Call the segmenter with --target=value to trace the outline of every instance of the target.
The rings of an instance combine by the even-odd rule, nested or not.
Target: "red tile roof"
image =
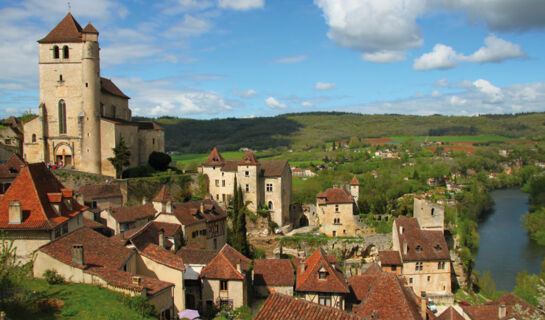
[[[363,317],[335,308],[320,305],[301,299],[277,293],[272,293],[267,299],[253,320],[366,320]]]
[[[157,263],[162,264],[171,268],[176,269],[181,271],[185,270],[184,262],[181,257],[153,243],[150,243],[145,246],[143,250],[139,250],[139,253],[143,256],[156,262]]]
[[[251,152],[247,152],[243,157],[241,163],[243,165],[257,165],[258,163],[253,153]]]
[[[394,220],[394,225],[397,229],[399,237],[399,248],[402,248],[400,253],[403,261],[425,261],[446,260],[450,260],[449,250],[442,231],[436,231],[422,230],[420,229],[416,218],[408,218],[402,217]],[[404,240],[407,244],[408,249],[406,255],[403,251],[403,246]]]
[[[365,270],[364,274],[377,274],[382,272],[381,268],[380,267],[377,263],[373,263]]]
[[[43,163],[34,163],[24,167],[3,196],[0,202],[0,229],[41,229],[50,230],[63,223],[75,217],[87,209],[72,198],[66,199],[72,203],[71,209],[64,200],[59,206],[60,214],[57,214],[56,210],[52,205],[49,200],[48,194],[62,194],[63,186]],[[20,224],[9,224],[9,203],[14,200],[19,200],[21,204],[23,213],[23,222]]]
[[[282,174],[286,168],[290,168],[287,160],[263,160],[261,161],[260,162],[262,171],[262,175],[266,177],[277,177],[282,176]]]
[[[151,221],[143,226],[133,229],[125,231],[123,235],[119,234],[114,237],[126,244],[130,242],[141,251],[150,243],[158,245],[159,243],[160,230],[163,229],[165,232],[165,236],[174,236],[178,234],[182,234],[181,226],[168,223],[162,223],[154,221]],[[170,249],[174,244],[166,238],[164,244],[166,249]],[[164,230],[167,226],[168,233]]]
[[[138,275],[141,279],[140,285],[133,284],[133,280],[134,274],[111,268],[96,266],[92,266],[87,269],[84,272],[98,276],[112,286],[139,292],[145,289],[148,296],[152,296],[172,286],[175,284],[144,276]]]
[[[400,254],[398,251],[393,250],[389,250],[387,251],[379,251],[379,258],[381,265],[385,265],[390,266],[394,265],[399,266],[397,265],[402,265]]]
[[[329,188],[324,192],[318,193],[316,197],[323,200],[326,204],[331,204],[350,203],[354,203],[354,200],[352,196],[349,192],[342,188]]]
[[[216,147],[214,147],[206,161],[202,164],[205,165],[213,166],[222,165],[224,162],[224,160],[220,153],[218,151]]]
[[[101,77],[100,79],[101,83],[101,91],[105,93],[106,93],[126,99],[130,99],[131,98],[127,96],[109,79]]]
[[[435,319],[438,320],[464,320],[464,317],[458,313],[458,311],[451,306],[450,306],[442,313]]]
[[[251,260],[241,254],[227,244],[217,253],[217,254],[208,265],[203,268],[200,274],[201,278],[229,280],[243,280],[245,276],[244,275],[248,270]],[[240,265],[241,273],[237,269],[237,265]]]
[[[169,193],[167,188],[166,185],[163,185],[163,186],[154,198],[153,201],[156,202],[162,202],[160,203],[169,202],[174,202],[175,200],[173,196]]]
[[[526,315],[536,313],[543,315],[543,313],[522,299],[512,294],[503,294],[499,299],[485,303],[487,304],[481,305],[463,306],[463,311],[473,320],[505,320],[513,318],[522,320],[527,318]],[[503,304],[506,306],[506,317],[500,318],[499,315],[499,306]]]
[[[284,259],[258,259],[254,261],[253,271],[254,269],[254,285],[269,286],[288,286],[293,287],[295,280],[294,269],[290,260]]]
[[[195,264],[202,265],[206,265],[210,263],[217,254],[215,250],[211,250],[199,248],[193,248],[189,247],[183,247],[175,253],[180,256],[184,262],[185,265]]]
[[[85,217],[83,219],[83,225],[88,228],[93,229],[105,229],[106,227],[106,226],[93,220],[92,220]]]
[[[99,34],[99,33],[95,27],[90,23],[88,23],[88,25],[81,31],[84,33],[88,33]]]
[[[360,184],[356,176],[354,176],[350,183],[350,185],[360,185]]]
[[[151,203],[148,204],[129,207],[125,207],[111,208],[111,214],[114,219],[119,223],[126,223],[148,218],[152,218],[155,215],[156,211]]]
[[[25,165],[25,164],[24,160],[20,158],[17,154],[13,154],[5,163],[1,163],[0,166],[0,178],[5,179],[9,179],[17,177],[17,176]]]
[[[121,189],[119,184],[93,184],[89,185],[83,185],[76,191],[84,196],[84,201],[94,201],[92,200],[103,198],[122,197]]]
[[[70,13],[68,13],[51,32],[42,39],[37,42],[42,43],[75,42],[81,42],[82,40],[81,31],[82,33],[82,28]]]
[[[173,204],[172,212],[171,214],[164,212],[159,214],[171,215],[175,216],[182,225],[190,225],[205,222],[211,222],[226,219],[227,215],[219,205],[214,200],[207,199],[188,202],[185,203]],[[204,212],[201,211],[201,203],[203,204]]]
[[[242,160],[225,160],[217,150],[215,147],[210,154],[208,159],[202,164],[208,166],[221,166],[221,171],[237,171],[239,165],[253,165],[260,164],[261,168],[260,175],[267,177],[276,177],[281,176],[285,169],[289,167],[287,160],[268,160],[258,161],[252,152],[246,153]]]
[[[305,292],[320,292],[343,293],[350,293],[349,289],[341,271],[332,267],[330,263],[327,261],[325,252],[320,247],[304,262],[304,272],[301,265],[298,266],[297,275],[296,291]],[[326,279],[319,279],[319,271],[323,268],[327,272]]]

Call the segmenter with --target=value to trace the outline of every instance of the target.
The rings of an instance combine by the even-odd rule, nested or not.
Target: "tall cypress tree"
[[[239,242],[237,250],[246,256],[249,256],[249,247],[247,239],[246,216],[246,211],[247,209],[245,204],[243,204],[243,196],[242,189],[239,185],[239,189],[238,193],[239,199],[237,202],[239,203],[239,207],[237,211],[237,228],[235,232],[237,233],[237,238]]]

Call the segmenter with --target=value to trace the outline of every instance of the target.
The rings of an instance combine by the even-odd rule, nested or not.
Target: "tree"
[[[0,238],[1,243],[0,244],[0,308],[2,308],[12,300],[14,296],[21,288],[20,280],[28,273],[31,267],[31,263],[23,265],[20,261],[17,260],[16,251],[13,240],[8,240],[6,235],[3,231]]]
[[[246,234],[247,230],[246,225],[246,218],[247,204],[244,203],[243,197],[243,193],[242,188],[238,185],[236,177],[235,178],[234,183],[232,207],[231,211],[232,231],[230,234],[229,241],[232,247],[247,257],[249,254],[249,246]]]
[[[168,168],[172,160],[170,156],[170,155],[167,154],[162,152],[153,151],[149,156],[148,160],[148,164],[153,168],[158,171],[166,171]]]
[[[130,159],[131,153],[122,136],[121,136],[119,141],[113,149],[112,149],[114,153],[114,157],[108,158],[108,159],[112,164],[116,170],[116,177],[120,177],[123,167],[130,165]]]

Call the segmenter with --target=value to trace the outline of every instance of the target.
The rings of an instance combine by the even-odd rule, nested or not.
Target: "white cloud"
[[[451,105],[454,106],[462,106],[466,104],[467,102],[467,100],[458,96],[454,95],[452,96],[450,96],[448,100]]]
[[[455,51],[451,47],[441,44],[436,44],[433,49],[432,52],[424,54],[420,57],[414,60],[413,68],[416,70],[445,69],[454,68],[457,63],[458,57]]]
[[[306,107],[312,107],[314,104],[310,101],[302,101],[301,104],[301,106]]]
[[[255,90],[251,89],[248,89],[246,90],[239,91],[235,90],[233,91],[233,95],[243,98],[250,98],[257,95],[257,93]]]
[[[467,61],[483,63],[490,62],[500,62],[504,60],[516,58],[524,56],[524,52],[520,49],[520,45],[514,44],[512,43],[497,37],[493,33],[485,39],[485,46],[480,48],[476,52],[471,55],[467,57],[462,58],[463,61]]]
[[[478,79],[473,83],[476,89],[489,98],[486,100],[482,100],[492,103],[497,103],[503,101],[504,97],[501,89],[495,86],[488,81],[483,79]]]
[[[273,97],[268,97],[270,98],[265,99],[266,105],[271,108],[280,108],[282,109],[287,107],[287,105],[279,102]]]
[[[324,91],[327,90],[331,90],[337,87],[335,83],[325,82],[318,82],[317,84],[316,82],[315,89],[318,90]]]
[[[248,10],[252,9],[263,8],[265,4],[265,0],[219,0],[217,5],[221,8],[225,9],[240,10]]]
[[[182,20],[172,26],[164,35],[166,37],[173,38],[193,36],[197,36],[210,31],[212,26],[211,22],[204,18],[200,17],[193,16],[189,14],[185,14]]]
[[[401,61],[406,60],[406,58],[405,54],[401,51],[400,51],[381,50],[381,51],[370,53],[363,53],[362,58],[363,59],[371,62],[378,63],[388,63]]]
[[[433,92],[432,90],[431,97],[435,97],[434,98],[442,96],[441,92],[437,91],[439,90],[434,90]]]
[[[307,59],[307,56],[303,55],[298,55],[300,56],[296,56],[284,57],[273,60],[272,63],[296,63],[304,61]]]
[[[435,82],[434,87],[447,87],[449,86],[449,82],[448,79],[444,78],[437,80],[436,83]]]

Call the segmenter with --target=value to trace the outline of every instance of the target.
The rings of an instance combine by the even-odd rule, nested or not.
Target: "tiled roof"
[[[181,235],[183,233],[182,228],[183,227],[179,224],[170,223],[153,221],[153,225],[158,229],[163,229],[164,231],[165,236],[169,237],[173,237],[179,234]]]
[[[294,269],[290,260],[284,259],[258,259],[254,261],[253,271],[254,269],[254,285],[275,286],[288,286],[293,287],[295,280]]]
[[[327,261],[325,253],[320,247],[304,262],[304,272],[301,265],[298,266],[297,271],[297,276],[296,291],[309,292],[320,292],[343,293],[349,293],[349,289],[342,273],[338,270],[332,267],[330,263]],[[319,277],[319,271],[323,268],[327,272],[326,279],[320,280]]]
[[[205,222],[211,222],[227,218],[226,214],[220,206],[214,200],[207,199],[201,200],[175,204],[172,205],[172,212],[171,214],[163,212],[160,214],[174,215],[180,223],[187,226],[188,225]],[[201,203],[203,203],[204,212],[201,212]]]
[[[15,178],[20,172],[21,170],[25,165],[25,164],[24,160],[19,157],[18,155],[14,153],[5,163],[1,163],[0,166],[0,178],[5,179]]]
[[[70,13],[68,13],[51,32],[42,39],[37,42],[41,43],[76,42],[81,42],[82,38],[81,34],[82,28]]]
[[[143,250],[139,250],[140,254],[145,257],[154,261],[160,264],[162,264],[171,268],[183,271],[185,268],[184,263],[181,257],[153,243],[150,243],[145,246]]]
[[[365,270],[364,274],[377,274],[382,272],[381,268],[380,267],[377,263],[373,263]]]
[[[267,177],[276,177],[281,176],[288,164],[288,160],[266,160],[258,161],[255,156],[252,152],[247,152],[241,160],[225,160],[218,151],[217,148],[214,148],[207,159],[203,164],[209,166],[221,166],[221,171],[237,171],[239,165],[252,165],[261,164],[261,175]]]
[[[318,193],[316,197],[319,198],[324,199],[325,203],[328,204],[352,203],[354,203],[354,200],[351,194],[343,188],[329,188],[324,192]]]
[[[363,298],[360,304],[353,306],[353,312],[362,316],[370,316],[375,313],[380,320],[396,320],[400,319],[409,320],[422,320],[420,313],[419,303],[411,288],[403,286],[398,277],[390,273],[382,273],[373,275],[359,275],[348,280],[352,288],[359,299]]]
[[[109,79],[101,77],[100,79],[101,83],[101,91],[105,93],[106,93],[126,99],[131,99],[126,95]]]
[[[24,167],[3,196],[0,202],[0,229],[44,229],[49,230],[71,219],[87,209],[72,198],[67,199],[59,203],[59,215],[49,201],[48,194],[62,194],[63,186],[43,163],[33,163]],[[20,201],[23,213],[23,220],[21,224],[9,224],[9,205],[11,200],[16,200]],[[67,204],[69,200],[71,203],[71,209]]]
[[[179,227],[177,228],[173,228],[173,224],[167,223],[162,223],[154,221],[151,221],[141,227],[125,231],[123,235],[119,234],[114,236],[119,240],[125,243],[131,242],[132,244],[140,250],[144,250],[147,245],[151,243],[158,245],[159,243],[159,231],[167,225],[169,225],[167,228],[170,235],[165,231],[165,236],[172,236],[179,232],[181,234],[181,229],[179,225],[174,225]],[[164,244],[167,249],[169,249],[174,245],[171,241],[165,238]]]
[[[136,221],[142,219],[149,218],[153,217],[156,211],[151,203],[148,204],[129,207],[120,207],[111,209],[111,214],[118,223],[123,223]]]
[[[102,120],[113,123],[117,125],[130,126],[134,126],[138,127],[139,130],[163,130],[165,129],[161,127],[155,123],[151,121],[130,121],[118,118],[114,118],[106,117],[102,116],[101,119]]]
[[[451,306],[450,306],[442,313],[435,319],[438,320],[464,320],[464,317],[458,313],[458,311]]]
[[[152,296],[170,287],[174,286],[175,284],[144,276],[138,275],[141,279],[141,284],[137,285],[133,283],[133,274],[116,269],[98,266],[92,266],[87,269],[84,272],[96,275],[106,281],[109,285],[130,290],[139,292],[145,289],[148,296]]]
[[[262,175],[266,177],[276,177],[281,176],[284,171],[286,167],[289,167],[288,162],[287,160],[264,160],[260,161],[262,171]]]
[[[522,320],[527,318],[517,312],[520,311],[524,313],[532,314],[536,312],[542,314],[539,310],[520,298],[512,294],[503,294],[499,299],[488,302],[486,304],[482,305],[463,306],[463,311],[473,320],[505,320],[513,318]],[[499,315],[499,306],[503,304],[506,306],[506,317],[500,318]],[[519,311],[514,307],[518,305],[520,309]]]
[[[79,188],[77,192],[83,195],[85,201],[93,201],[94,199],[105,198],[118,197],[122,197],[121,189],[119,184],[92,184],[90,185],[84,185]]]
[[[390,266],[395,265],[402,265],[400,254],[398,251],[393,250],[389,250],[387,251],[379,251],[379,258],[381,265],[386,265]]]
[[[258,162],[255,157],[253,153],[251,152],[247,152],[243,157],[241,163],[243,165],[254,165],[258,164]]]
[[[324,306],[307,301],[303,299],[298,299],[294,297],[276,293],[272,293],[266,300],[254,319],[255,320],[366,320],[363,317],[335,308]]]
[[[84,33],[88,33],[99,34],[99,33],[95,27],[90,23],[88,23],[86,27],[81,31]]]
[[[223,254],[229,261],[232,265],[236,267],[237,263],[241,265],[241,270],[244,272],[248,271],[249,268],[251,263],[251,259],[249,259],[229,245],[225,244],[219,252]]]
[[[222,165],[224,162],[224,160],[220,153],[218,151],[216,147],[214,147],[206,161],[202,164],[204,165],[208,165],[213,166]]]
[[[216,255],[216,250],[211,250],[198,248],[183,247],[177,251],[176,255],[180,256],[184,262],[185,265],[195,264],[202,265],[206,265],[210,263]]]
[[[88,228],[93,229],[105,229],[106,227],[106,226],[93,220],[92,220],[85,217],[83,219],[83,225]]]
[[[200,274],[201,278],[231,280],[244,280],[244,273],[248,270],[251,260],[241,254],[227,244],[226,244],[216,255],[209,264],[202,269]],[[239,264],[242,273],[237,270],[237,264]]]
[[[354,176],[350,183],[350,185],[360,185],[360,184],[356,176]]]
[[[154,198],[153,201],[156,202],[162,202],[160,203],[167,202],[174,202],[175,200],[173,196],[169,193],[167,188],[166,185],[163,185],[163,186]]]
[[[406,217],[394,219],[394,225],[398,229],[400,253],[403,261],[423,261],[446,260],[450,260],[449,250],[442,231],[436,231],[422,230],[420,229],[416,218],[407,218]],[[407,244],[407,253],[403,253],[403,244],[404,240]]]

